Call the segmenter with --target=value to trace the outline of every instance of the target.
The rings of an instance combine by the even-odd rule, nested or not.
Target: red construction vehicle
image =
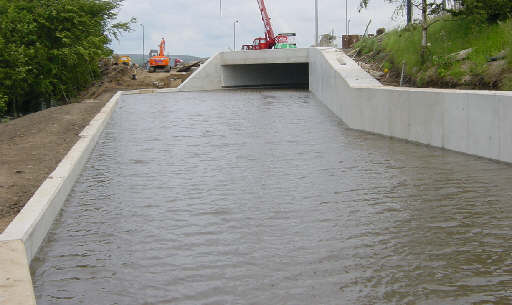
[[[149,72],[152,73],[157,71],[155,70],[163,70],[166,72],[170,72],[171,70],[170,62],[170,58],[166,56],[165,55],[165,40],[163,37],[162,40],[159,46],[159,52],[157,56],[154,56],[149,59]]]
[[[287,37],[275,36],[273,28],[272,29],[271,19],[268,13],[265,5],[264,0],[258,0],[259,9],[261,14],[265,29],[265,37],[255,38],[252,45],[243,45],[241,50],[253,50],[272,49],[276,44],[278,40],[287,39]]]

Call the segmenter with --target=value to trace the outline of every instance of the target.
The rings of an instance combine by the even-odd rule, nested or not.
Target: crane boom
[[[265,35],[267,40],[269,44],[269,48],[272,48],[275,44],[275,35],[272,26],[271,22],[271,18],[270,18],[265,5],[264,0],[257,0],[259,5],[259,7],[264,25],[265,27]]]
[[[287,45],[288,40],[288,36],[295,36],[295,34],[291,35],[279,34],[277,37],[275,34],[271,23],[271,19],[266,8],[264,0],[257,0],[262,19],[265,29],[265,37],[261,37],[255,38],[252,45],[243,45],[241,50],[262,50],[276,48],[283,48],[282,45]]]

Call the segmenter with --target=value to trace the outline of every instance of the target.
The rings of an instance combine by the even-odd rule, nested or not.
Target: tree
[[[409,9],[410,7],[414,6],[420,9],[422,13],[421,16],[422,37],[421,48],[422,46],[421,55],[422,61],[425,62],[427,57],[428,49],[428,30],[432,24],[433,24],[437,21],[431,16],[436,16],[443,12],[443,5],[445,5],[444,0],[437,4],[437,1],[419,0],[383,0],[387,2],[396,4],[397,6],[395,13],[402,12],[405,8]],[[361,8],[366,8],[368,4],[369,0],[361,0],[360,5]],[[412,12],[412,9],[408,11]]]
[[[476,19],[480,22],[485,21],[492,23],[509,19],[512,17],[512,0],[459,0],[459,4],[462,9],[454,10],[450,10],[450,13],[456,16],[460,16],[472,18]]]
[[[413,18],[413,11],[412,0],[407,0],[406,3],[406,7],[407,23],[408,25],[412,24]]]
[[[0,0],[0,96],[7,96],[10,112],[15,116],[20,112],[26,113],[38,109],[42,101],[58,100],[67,100],[100,76],[98,62],[100,58],[111,55],[112,51],[107,46],[123,32],[129,30],[130,22],[115,22],[122,0]]]

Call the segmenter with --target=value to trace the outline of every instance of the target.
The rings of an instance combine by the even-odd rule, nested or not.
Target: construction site
[[[64,86],[60,88],[66,104],[10,119],[0,126],[0,305],[161,304],[506,304],[512,302],[510,257],[512,156],[512,92],[458,88],[412,88],[413,81],[404,82],[407,71],[404,60],[399,71],[390,62],[394,53],[377,44],[389,37],[381,29],[374,35],[366,34],[345,36],[343,48],[337,48],[335,31],[319,36],[317,5],[315,43],[310,48],[297,45],[299,32],[275,31],[266,1],[256,0],[260,33],[236,50],[235,22],[226,22],[233,27],[233,48],[202,59],[167,54],[166,41],[178,41],[164,35],[152,36],[160,42],[157,49],[144,50],[141,55],[122,53],[102,58],[97,67],[100,77],[69,101]],[[421,34],[422,27],[409,26],[402,35]],[[461,61],[474,60],[469,50]],[[491,62],[505,61],[507,53]]]

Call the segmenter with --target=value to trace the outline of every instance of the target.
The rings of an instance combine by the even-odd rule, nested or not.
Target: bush
[[[7,107],[8,98],[6,96],[2,95],[0,95],[0,117],[6,116],[8,108]]]
[[[375,52],[378,48],[379,46],[377,40],[373,37],[365,37],[362,39],[354,45],[354,48],[359,49],[361,54],[367,54]]]
[[[458,11],[451,11],[452,14],[456,16],[463,16],[468,17],[482,21],[486,20],[487,21],[493,23],[500,21],[504,21],[508,19],[512,16],[512,0],[461,0],[462,9]]]
[[[0,87],[3,95],[8,97],[8,103],[14,114],[18,111],[28,113],[39,110],[40,100],[63,100],[65,96],[71,96],[90,85],[92,81],[99,77],[98,61],[103,57],[111,55],[112,51],[107,47],[121,32],[129,29],[129,23],[115,23],[117,11],[123,0],[0,0]]]

